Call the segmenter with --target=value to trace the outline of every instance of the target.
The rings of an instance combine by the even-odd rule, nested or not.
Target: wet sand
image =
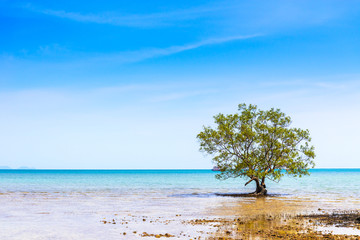
[[[360,239],[360,212],[357,210],[340,210],[341,204],[336,205],[330,200],[320,205],[329,207],[326,209],[318,208],[319,202],[296,198],[273,196],[268,197],[239,199],[234,198],[233,201],[227,201],[220,205],[210,209],[205,218],[199,218],[183,217],[180,213],[176,214],[172,217],[154,217],[129,215],[124,217],[116,215],[111,219],[102,219],[101,223],[107,225],[114,225],[119,224],[127,227],[122,234],[125,239],[133,239],[140,238],[149,239],[166,238],[189,239],[207,239],[211,240],[232,239]],[[338,207],[332,210],[331,207]]]

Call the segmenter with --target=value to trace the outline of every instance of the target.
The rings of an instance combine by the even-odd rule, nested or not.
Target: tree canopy
[[[220,173],[215,176],[219,179],[223,179],[240,177],[249,178],[249,180],[245,185],[254,180],[257,186],[255,193],[263,195],[267,193],[265,179],[271,180],[277,182],[286,174],[299,177],[309,174],[308,169],[314,167],[313,159],[315,158],[314,147],[309,144],[311,140],[309,131],[298,128],[291,128],[291,118],[280,111],[280,109],[261,110],[255,105],[238,104],[238,109],[239,113],[225,115],[220,113],[214,117],[216,128],[203,126],[203,130],[197,136],[200,142],[200,150],[213,156],[213,162],[220,168]]]

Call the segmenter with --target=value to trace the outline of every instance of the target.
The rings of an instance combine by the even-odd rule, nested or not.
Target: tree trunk
[[[251,180],[248,181],[245,185],[245,186],[251,182],[251,181],[255,181],[256,183],[256,191],[251,194],[253,194],[261,196],[261,195],[263,196],[267,195],[267,191],[265,183],[265,178],[262,179],[261,184],[258,178],[256,177],[252,177]]]
[[[267,193],[266,185],[265,184],[263,180],[261,184],[260,185],[260,181],[258,179],[254,179],[256,183],[256,192],[255,190],[254,194],[259,195],[266,195]]]

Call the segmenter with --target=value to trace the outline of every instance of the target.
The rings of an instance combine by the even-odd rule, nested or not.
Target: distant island
[[[5,169],[20,169],[24,170],[31,169],[35,169],[35,168],[24,166],[22,166],[18,168],[12,168],[8,166],[0,166],[0,169],[4,170]]]
[[[0,169],[12,169],[10,167],[6,166],[0,166]]]

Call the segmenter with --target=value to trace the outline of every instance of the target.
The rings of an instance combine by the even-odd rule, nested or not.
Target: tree
[[[286,174],[298,177],[305,175],[309,175],[309,168],[314,168],[314,162],[311,160],[315,158],[314,146],[309,145],[311,140],[309,131],[298,128],[290,128],[291,122],[291,118],[280,111],[280,109],[261,110],[255,105],[240,104],[238,107],[239,113],[226,115],[220,113],[214,117],[216,128],[206,127],[196,136],[200,142],[200,150],[213,156],[213,162],[220,168],[220,173],[216,175],[216,178],[221,179],[235,178],[240,177],[249,179],[246,185],[255,180],[256,185],[256,191],[252,194],[261,195],[266,195],[267,191],[265,183],[266,179],[277,182]]]

